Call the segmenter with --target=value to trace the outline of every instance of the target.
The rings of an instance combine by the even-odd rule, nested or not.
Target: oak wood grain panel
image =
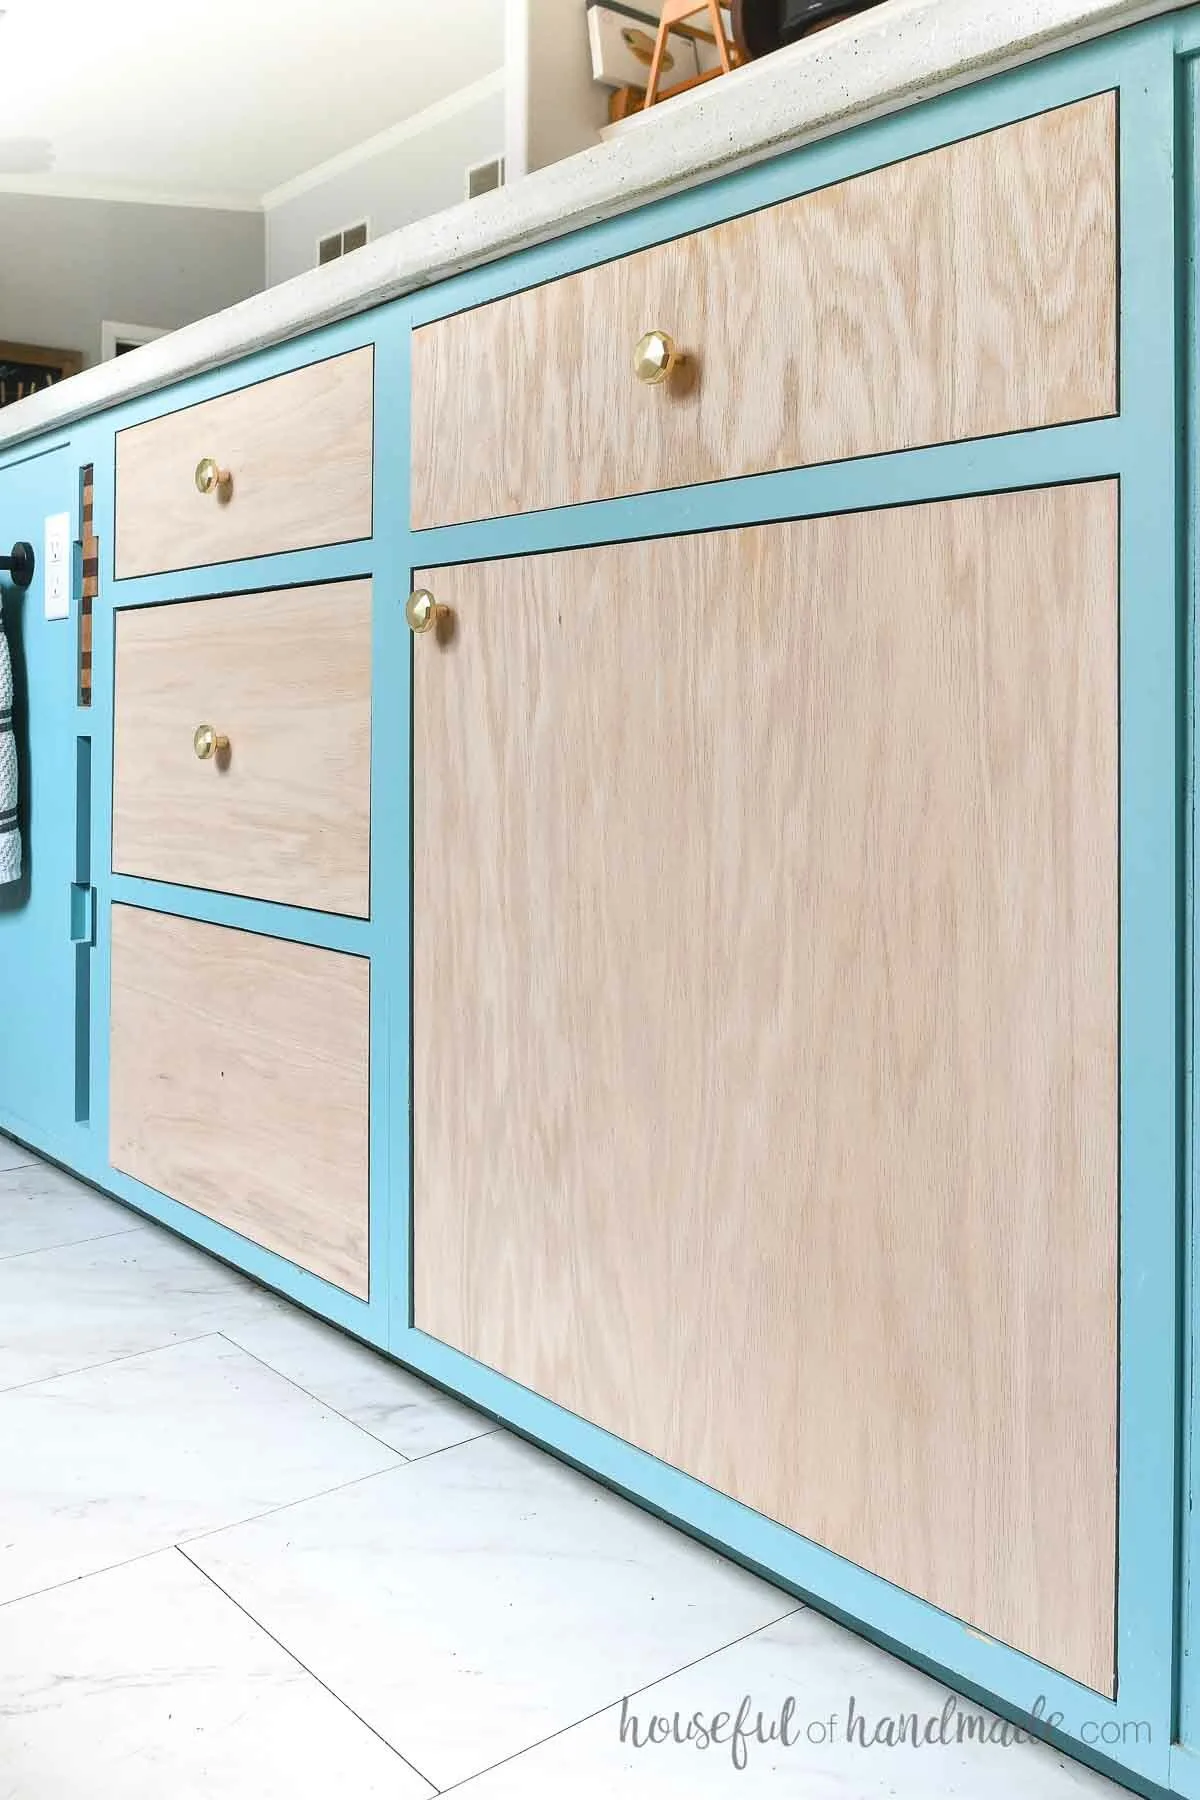
[[[114,871],[363,917],[370,911],[372,585],[359,581],[123,609],[116,613],[113,832]],[[230,739],[229,755],[200,762],[193,751],[193,732],[205,722]]]
[[[454,612],[453,635],[415,645],[414,916],[415,1321],[420,1328],[996,1637],[1110,1694],[1114,1655],[1117,1343],[1117,484],[1095,483],[450,568],[420,575]]]
[[[366,959],[118,904],[112,908],[110,1161],[116,1168],[364,1299],[368,1293],[369,965]]]
[[[1111,414],[1116,410],[1116,97],[1106,93],[422,327],[412,335],[412,520],[419,528]],[[665,389],[640,387],[632,373],[633,345],[651,327],[667,329],[694,359],[691,375]]]
[[[372,534],[373,348],[368,346],[261,382],[124,430],[116,435],[116,576],[125,578],[365,538]],[[231,484],[219,494],[201,495],[194,484],[195,466],[208,455],[231,473]]]

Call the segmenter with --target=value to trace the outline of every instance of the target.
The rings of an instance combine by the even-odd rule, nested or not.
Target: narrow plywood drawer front
[[[359,581],[123,609],[116,613],[113,838],[113,871],[365,918],[370,909],[371,584]],[[197,757],[194,734],[204,724],[229,743],[205,761]]]
[[[369,965],[366,959],[117,904],[112,909],[112,973],[110,1043],[110,1158],[112,1166],[362,1298],[368,1293]]]
[[[1109,1694],[1114,1664],[1117,1341],[1117,484],[1100,482],[425,571],[419,578],[454,612],[454,633],[417,640],[414,661],[414,1317],[416,1326],[995,1637]]]
[[[1106,93],[423,327],[413,334],[412,520],[420,528],[1107,415],[1116,410],[1116,97]],[[664,328],[692,359],[666,387],[640,386],[633,374],[634,344],[650,328]]]
[[[372,534],[373,348],[367,346],[120,431],[116,438],[116,576],[126,578],[367,538]],[[196,489],[196,469],[208,457],[230,478],[205,495]]]

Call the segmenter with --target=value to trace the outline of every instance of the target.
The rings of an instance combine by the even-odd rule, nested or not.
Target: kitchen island
[[[0,891],[0,1127],[920,1664],[1145,1791],[1200,1796],[1191,1568],[1190,869],[1194,75],[1200,8],[1083,4],[983,9],[896,0],[656,112],[611,142],[62,384],[0,413],[0,523],[40,552],[32,584],[2,589],[14,674],[24,874]],[[66,618],[51,601],[43,522],[66,512],[76,546]]]

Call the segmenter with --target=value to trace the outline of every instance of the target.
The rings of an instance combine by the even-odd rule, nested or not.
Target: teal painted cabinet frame
[[[0,1125],[212,1251],[402,1361],[955,1686],[1141,1788],[1200,1799],[1200,1614],[1191,1599],[1200,1546],[1191,1500],[1200,1470],[1200,1432],[1191,1429],[1197,1236],[1192,1227],[1192,868],[1197,310],[1195,286],[1198,10],[1188,9],[1057,55],[465,275],[111,412],[0,461],[0,520],[36,540],[43,512],[78,507],[79,468],[93,463],[103,576],[96,616],[93,706],[73,705],[73,626],[40,621],[40,585],[30,591],[25,636],[39,796],[34,838],[63,841],[24,910],[0,911],[0,986],[18,958],[36,971],[46,1065],[29,1095],[0,1051]],[[402,611],[414,568],[1115,475],[1121,489],[1120,712],[1120,1456],[1117,1698],[1100,1696],[648,1456],[415,1329],[411,1309],[410,905],[411,642]],[[1120,414],[1112,418],[415,533],[409,527],[409,333],[438,317],[1043,110],[1118,89],[1121,205]],[[110,1168],[107,1157],[108,916],[113,902],[132,902],[371,957],[371,1286],[364,1303]],[[110,874],[114,610],[197,596],[371,575],[375,585],[372,914],[356,921]],[[375,344],[375,527],[370,541],[120,582],[112,574],[115,430],[363,343]],[[95,890],[97,927],[71,933],[71,887]]]

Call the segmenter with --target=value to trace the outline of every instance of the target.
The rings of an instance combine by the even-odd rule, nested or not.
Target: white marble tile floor
[[[1122,1790],[1038,1743],[863,1748],[846,1729],[851,1698],[859,1717],[940,1714],[951,1699],[939,1685],[208,1257],[0,1137],[0,1800],[415,1800],[448,1791],[478,1800],[948,1800],[1118,1800]],[[748,1706],[741,1738],[684,1731],[688,1721],[736,1714]]]

